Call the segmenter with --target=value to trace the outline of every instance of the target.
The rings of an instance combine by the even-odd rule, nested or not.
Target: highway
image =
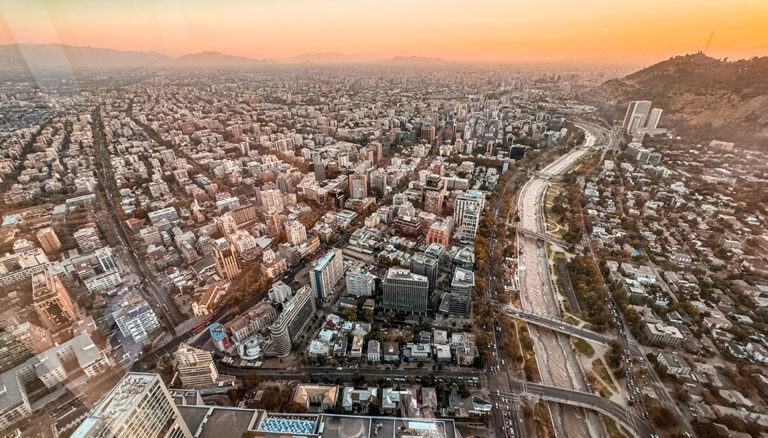
[[[356,375],[384,378],[419,378],[425,376],[431,376],[463,380],[461,379],[477,378],[480,385],[485,385],[486,373],[482,371],[468,370],[451,371],[447,370],[434,371],[430,369],[418,368],[391,369],[365,368],[350,368],[346,367],[340,370],[336,368],[322,367],[303,367],[295,369],[254,368],[235,367],[217,360],[217,368],[222,374],[236,376],[258,375],[264,378],[278,380],[297,380],[306,375],[310,375],[314,377],[350,378]]]
[[[507,306],[506,311],[509,315],[527,322],[527,323],[537,325],[543,327],[571,336],[606,345],[609,345],[615,338],[611,336],[598,333],[572,325],[558,318],[542,316],[522,311],[512,306]]]
[[[110,157],[105,144],[106,140],[103,134],[103,122],[99,113],[100,109],[96,108],[94,114],[98,113],[99,126],[94,131],[94,145],[96,149],[96,157],[100,163],[100,172],[97,172],[106,196],[102,196],[108,211],[97,210],[101,220],[111,222],[112,228],[116,233],[136,271],[144,277],[145,290],[140,289],[144,298],[150,305],[155,313],[162,316],[165,320],[168,328],[172,335],[176,336],[175,325],[183,321],[179,311],[173,312],[169,309],[176,309],[172,302],[166,311],[165,302],[160,301],[160,295],[167,301],[167,289],[162,282],[158,281],[155,273],[146,266],[143,259],[139,258],[132,242],[125,231],[123,222],[116,215],[116,207],[113,202],[113,198],[119,193],[115,183]]]
[[[498,409],[492,409],[491,416],[494,430],[497,438],[507,438],[506,432],[507,428],[511,428],[511,433],[515,436],[521,437],[526,436],[523,418],[518,400],[502,400]],[[499,356],[498,351],[503,349],[504,341],[497,318],[494,318],[494,344],[492,344],[492,357],[487,370],[488,381],[495,389],[508,389],[510,375],[506,364]],[[496,283],[498,274],[490,270],[486,279],[487,288],[486,297],[492,303],[496,303]],[[509,178],[497,197],[493,209],[493,215],[498,218],[503,199],[514,178]],[[499,221],[495,221],[489,240],[490,255],[488,259],[493,261],[496,241],[499,229]]]
[[[540,240],[518,231],[517,236],[521,304],[525,312],[555,318],[560,318],[560,307],[551,278],[551,268],[546,249]],[[569,337],[548,329],[539,328],[531,325],[530,330],[541,380],[545,385],[585,392],[589,391],[585,377],[574,351]],[[601,134],[582,127],[586,132],[584,144],[560,157],[528,180],[521,190],[518,201],[518,214],[521,220],[516,226],[544,235],[543,214],[543,200],[549,178],[564,173],[595,145]],[[606,436],[605,428],[599,417],[582,410],[550,403],[551,415],[557,436]]]
[[[528,382],[514,382],[510,387],[510,394],[500,393],[512,397],[531,396],[545,400],[594,410],[609,416],[621,424],[638,438],[647,438],[655,435],[652,426],[645,420],[624,407],[607,399],[588,392],[576,391],[547,385]]]
[[[525,228],[519,227],[511,223],[507,223],[507,226],[517,231],[518,232],[534,238],[555,244],[563,248],[567,248],[569,245],[564,241],[553,236],[547,234],[534,231]]]

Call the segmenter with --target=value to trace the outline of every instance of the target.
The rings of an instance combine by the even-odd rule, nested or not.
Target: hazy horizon
[[[703,50],[714,31],[707,55],[715,57],[745,58],[768,55],[768,29],[761,22],[761,17],[768,16],[768,2],[741,0],[733,1],[725,13],[717,2],[680,1],[672,3],[650,0],[640,8],[595,0],[575,4],[561,0],[545,0],[532,4],[520,4],[498,0],[479,0],[470,8],[460,2],[418,2],[413,4],[398,0],[384,4],[364,1],[338,0],[323,3],[301,0],[279,2],[269,1],[255,3],[228,1],[218,3],[165,1],[149,4],[117,4],[79,0],[72,2],[47,1],[7,2],[0,8],[0,44],[60,44],[125,51],[152,52],[171,57],[210,51],[236,56],[280,62],[293,62],[298,57],[330,55],[352,58],[359,62],[411,56],[433,58],[454,62],[509,63],[529,63],[544,62],[569,63],[642,64]]]

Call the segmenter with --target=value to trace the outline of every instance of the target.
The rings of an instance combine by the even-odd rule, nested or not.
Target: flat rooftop
[[[242,434],[251,429],[252,425],[256,423],[264,411],[258,410],[212,406],[177,406],[182,417],[194,437],[199,438],[241,438]]]

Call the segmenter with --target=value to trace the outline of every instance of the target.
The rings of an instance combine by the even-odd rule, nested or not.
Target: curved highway
[[[550,281],[550,266],[545,247],[538,240],[523,233],[518,233],[518,253],[521,304],[525,312],[559,319],[561,310]],[[584,392],[589,392],[589,388],[579,362],[575,355],[569,337],[548,329],[529,326],[534,343],[534,348],[542,383],[550,386]],[[539,233],[544,234],[542,205],[549,178],[564,173],[593,146],[602,133],[592,131],[591,127],[579,126],[586,134],[584,143],[581,147],[575,148],[559,158],[539,172],[524,185],[519,195],[518,208],[520,219],[519,227]],[[599,417],[593,413],[580,408],[550,404],[552,415],[553,425],[558,436],[605,436],[606,432],[603,424]]]

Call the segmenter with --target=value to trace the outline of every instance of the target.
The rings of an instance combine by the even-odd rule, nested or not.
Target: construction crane
[[[708,40],[704,49],[703,53],[706,53],[709,47],[711,42],[714,35],[714,31],[713,31],[710,36]]]

